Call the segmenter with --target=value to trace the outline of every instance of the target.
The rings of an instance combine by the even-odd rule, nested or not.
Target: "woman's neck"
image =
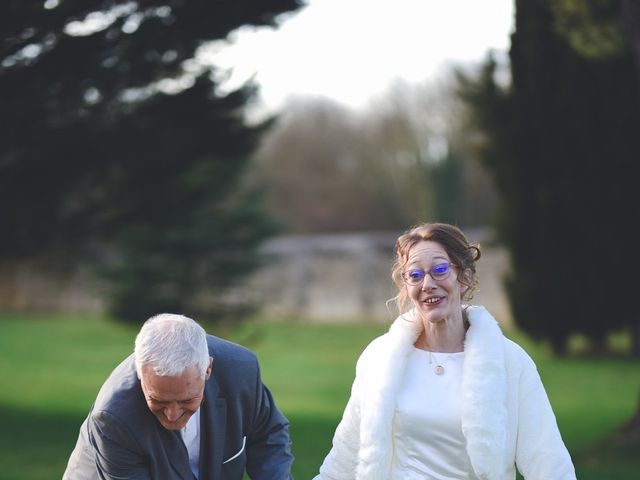
[[[464,340],[468,324],[462,315],[458,318],[454,319],[444,319],[438,322],[423,321],[423,329],[415,343],[415,346],[420,349],[436,352],[444,352],[449,353],[456,352],[460,352],[464,350]]]

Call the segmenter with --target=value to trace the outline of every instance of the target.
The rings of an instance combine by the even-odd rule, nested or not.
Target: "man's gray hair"
[[[209,356],[205,331],[197,322],[183,315],[164,313],[149,318],[143,325],[135,340],[135,347],[134,352],[136,369],[139,377],[141,377],[142,366],[151,366],[156,375],[163,376],[181,376],[187,369],[195,368],[203,379],[209,364]]]

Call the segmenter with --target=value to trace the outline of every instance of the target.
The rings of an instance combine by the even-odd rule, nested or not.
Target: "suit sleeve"
[[[527,361],[519,382],[519,403],[516,460],[516,465],[526,480],[546,480],[551,478],[559,480],[576,480],[575,470],[570,456],[564,444],[550,403],[535,365],[531,359],[527,357]]]
[[[89,419],[89,437],[94,450],[97,473],[101,480],[116,480],[120,479],[141,480],[151,480],[150,474],[146,460],[132,436],[128,431],[126,427],[122,425],[107,412],[95,412]]]
[[[249,476],[252,480],[283,480],[292,479],[291,472],[291,467],[293,460],[293,456],[291,452],[291,443],[288,430],[289,422],[276,406],[271,393],[261,380],[259,368],[256,364],[258,371],[255,389],[255,409],[251,432],[247,435],[247,464],[246,469]]]

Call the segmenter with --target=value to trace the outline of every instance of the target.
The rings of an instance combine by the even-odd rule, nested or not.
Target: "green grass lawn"
[[[115,324],[99,318],[34,317],[4,314],[0,319],[0,479],[45,479],[60,478],[76,439],[78,429],[102,382],[117,363],[132,351],[136,328]],[[265,382],[273,392],[279,406],[291,421],[291,433],[296,460],[294,466],[294,478],[304,480],[313,477],[330,446],[331,438],[349,394],[356,358],[367,343],[386,329],[380,325],[309,325],[301,323],[266,323],[255,322],[228,328],[211,326],[208,331],[238,342],[254,350],[260,358]],[[626,359],[589,360],[585,359],[553,359],[541,348],[518,335],[517,340],[529,351],[536,361],[555,410],[563,436],[575,460],[580,480],[635,480],[640,469],[639,446],[616,446],[605,440],[633,412],[640,387],[640,362]]]

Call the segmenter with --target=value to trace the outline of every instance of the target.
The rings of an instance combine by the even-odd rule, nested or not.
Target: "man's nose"
[[[167,419],[172,422],[177,420],[182,415],[183,411],[177,403],[167,406],[164,411],[164,414]]]

